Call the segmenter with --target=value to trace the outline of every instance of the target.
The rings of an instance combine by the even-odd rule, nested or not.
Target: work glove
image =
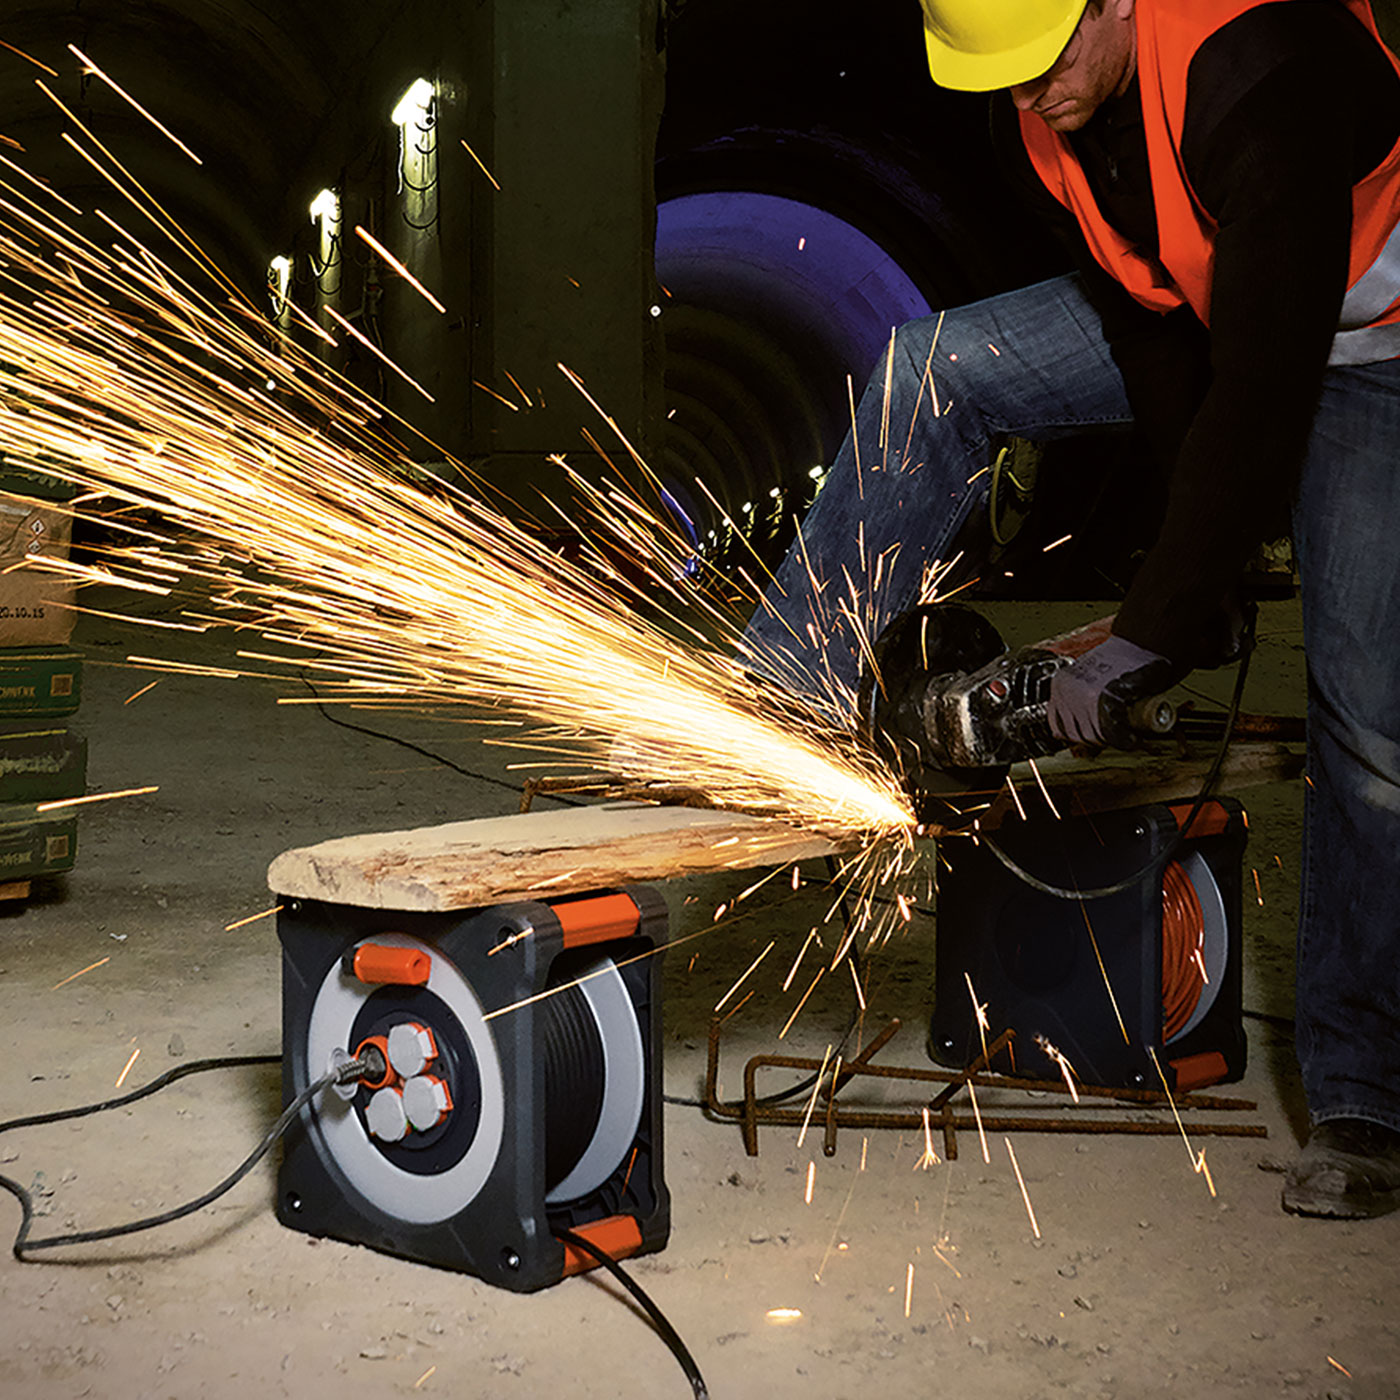
[[[1180,678],[1182,670],[1171,661],[1112,633],[1107,639],[1052,675],[1047,718],[1053,735],[1067,743],[1133,748],[1137,737],[1127,715],[1135,701],[1162,693]]]

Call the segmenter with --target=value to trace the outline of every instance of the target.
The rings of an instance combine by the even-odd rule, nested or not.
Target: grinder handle
[[[1164,695],[1140,698],[1130,706],[1127,713],[1128,723],[1133,730],[1148,734],[1164,735],[1170,732],[1176,724],[1177,712],[1175,704]]]

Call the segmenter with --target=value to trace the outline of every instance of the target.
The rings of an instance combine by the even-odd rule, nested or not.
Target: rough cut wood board
[[[780,864],[834,853],[837,848],[820,837],[771,820],[720,811],[643,805],[603,805],[475,820],[407,831],[352,836],[282,853],[269,867],[268,886],[279,896],[313,898],[361,907],[424,911],[463,909],[524,897],[543,897],[691,874]]]
[[[777,865],[838,853],[839,848],[820,836],[775,821],[730,812],[640,804],[611,804],[475,820],[404,831],[350,836],[283,853],[269,867],[268,885],[278,896],[312,898],[360,907],[432,912],[469,908],[525,897],[546,897],[685,875]],[[1041,773],[1061,815],[1193,796],[1210,760],[1154,754],[1137,757],[1117,755],[1098,765],[1064,757],[1042,763]],[[1233,746],[1216,790],[1228,791],[1296,777],[1302,767],[1302,754],[1281,744],[1248,743]],[[1014,780],[1028,812],[1045,810],[1031,773],[1019,765]],[[1002,797],[980,819],[984,831],[1018,816],[1005,788]]]

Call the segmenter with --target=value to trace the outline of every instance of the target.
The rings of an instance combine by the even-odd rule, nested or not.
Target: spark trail
[[[310,670],[342,700],[503,706],[544,726],[531,741],[596,759],[610,740],[624,739],[623,771],[698,791],[715,804],[795,822],[847,842],[885,835],[905,844],[912,817],[896,777],[836,724],[776,710],[714,640],[691,623],[645,619],[584,568],[565,562],[506,514],[460,489],[421,490],[389,416],[220,285],[201,291],[109,219],[116,241],[102,246],[6,185],[0,201],[0,450],[12,461],[68,477],[122,507],[157,513],[170,527],[128,524],[130,546],[109,549],[96,567],[52,558],[35,561],[55,572],[174,597],[193,585],[212,586],[216,604],[197,623],[237,625],[255,640],[238,654],[258,674]],[[612,531],[632,547],[647,523],[646,508],[617,498]],[[164,219],[113,172],[108,178],[159,226]],[[653,572],[665,578],[672,544],[653,545]]]

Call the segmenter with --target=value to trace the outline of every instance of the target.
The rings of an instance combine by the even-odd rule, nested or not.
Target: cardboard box
[[[67,642],[72,633],[77,615],[72,608],[76,595],[74,581],[27,563],[36,554],[67,558],[71,537],[71,516],[59,506],[24,496],[0,495],[0,647],[26,647]]]
[[[43,813],[34,804],[0,805],[0,882],[9,883],[72,870],[77,852],[77,817],[65,812]]]
[[[77,710],[81,697],[82,657],[75,649],[62,647],[0,648],[0,719],[30,716],[54,718],[70,714]]]
[[[66,727],[42,722],[23,721],[0,724],[0,804],[39,802],[83,795],[86,785],[87,740]]]

